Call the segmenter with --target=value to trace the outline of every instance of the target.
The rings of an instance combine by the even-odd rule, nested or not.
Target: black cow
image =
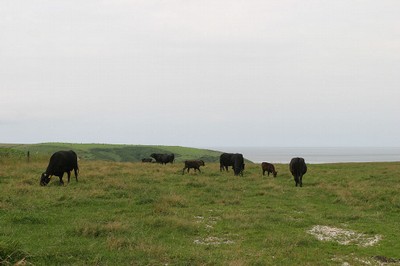
[[[174,154],[160,154],[154,153],[149,156],[155,159],[157,163],[164,164],[170,163],[172,164],[174,160]]]
[[[231,158],[232,160],[232,167],[234,171],[235,176],[241,175],[242,177],[243,175],[243,171],[245,167],[243,155],[238,153],[234,154],[233,154]]]
[[[47,185],[50,181],[51,176],[58,176],[62,185],[64,184],[62,177],[66,171],[68,175],[68,184],[70,180],[71,171],[74,170],[76,181],[78,181],[78,177],[79,169],[78,164],[77,155],[74,151],[70,150],[71,151],[59,151],[54,153],[51,157],[47,168],[45,172],[41,174],[40,185],[43,186]]]
[[[290,171],[292,174],[294,178],[296,185],[297,188],[298,184],[301,188],[302,186],[302,179],[303,175],[307,172],[307,167],[303,158],[296,157],[291,159],[289,167],[290,167]]]
[[[182,173],[183,175],[186,168],[188,173],[190,172],[188,171],[192,168],[195,170],[193,171],[199,170],[201,173],[200,166],[205,166],[205,164],[203,160],[186,160],[184,163],[184,167]]]
[[[235,175],[243,175],[243,171],[245,166],[244,162],[243,155],[238,153],[222,153],[220,157],[220,171],[224,170],[228,171],[228,166],[232,166],[232,167],[234,171]]]
[[[277,175],[277,171],[276,173],[275,168],[273,164],[265,162],[262,162],[261,166],[262,168],[263,174],[264,176],[266,171],[267,172],[269,177],[270,172],[271,173],[272,173],[275,178]]]
[[[143,158],[141,161],[144,163],[150,163],[154,160],[151,158]]]
[[[224,153],[220,155],[220,171],[221,171],[225,170],[228,171],[228,166],[232,166],[233,165],[232,160],[233,153]]]

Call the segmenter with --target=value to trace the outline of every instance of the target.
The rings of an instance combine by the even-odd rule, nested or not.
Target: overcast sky
[[[0,143],[68,142],[179,145],[196,147],[231,146],[400,146],[400,2],[396,0],[309,0],[305,1],[289,0],[203,0],[199,1],[185,0],[102,0],[68,1],[46,0],[1,0],[0,6]]]

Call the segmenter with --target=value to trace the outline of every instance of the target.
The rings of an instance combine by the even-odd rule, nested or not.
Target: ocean
[[[326,163],[355,162],[400,162],[400,147],[291,147],[213,147],[209,149],[217,150],[222,152],[237,153],[242,153],[245,158],[257,163],[264,162],[264,161],[272,163],[289,163],[292,157],[303,157],[307,163],[315,164]]]

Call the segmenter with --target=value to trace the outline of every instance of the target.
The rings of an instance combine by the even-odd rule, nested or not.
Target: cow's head
[[[40,185],[42,186],[46,186],[50,181],[50,179],[49,175],[45,174],[47,173],[42,173],[40,181]]]
[[[205,164],[203,160],[199,160],[200,164],[200,165],[205,166]]]
[[[273,174],[274,177],[276,177],[278,172],[274,171]]]
[[[240,175],[243,176],[243,172],[245,164],[235,164],[233,167],[235,177],[236,176]]]
[[[242,170],[239,166],[238,168],[234,168],[234,174],[235,176],[242,175],[243,169]]]

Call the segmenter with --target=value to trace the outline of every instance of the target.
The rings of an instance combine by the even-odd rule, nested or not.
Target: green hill
[[[81,159],[92,160],[102,160],[120,162],[137,162],[144,158],[148,157],[153,153],[174,153],[176,162],[180,162],[189,159],[201,159],[207,162],[218,162],[221,152],[212,150],[175,146],[138,145],[97,144],[85,144],[63,143],[41,143],[39,144],[0,144],[0,154],[15,155],[19,157],[26,155],[28,151],[29,151],[32,158],[36,156],[48,156],[57,151],[62,150],[74,150]]]

